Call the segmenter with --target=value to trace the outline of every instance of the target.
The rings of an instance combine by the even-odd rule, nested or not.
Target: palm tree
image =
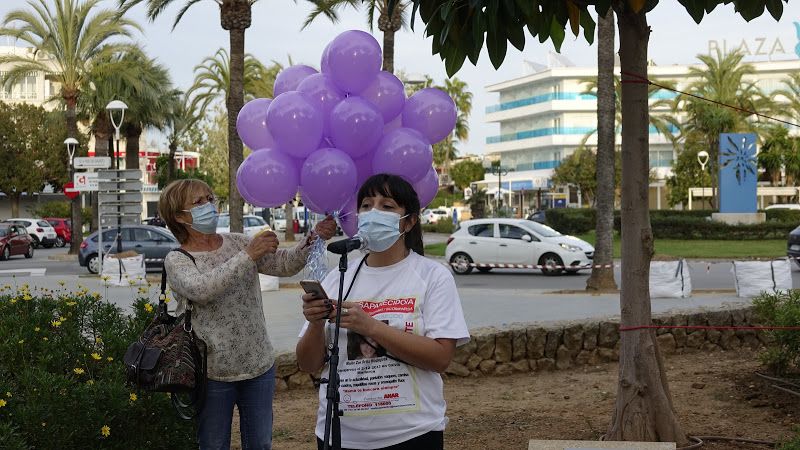
[[[228,97],[231,77],[230,64],[230,58],[226,49],[220,48],[214,54],[203,59],[201,63],[194,67],[195,78],[189,93],[195,95],[195,101],[207,107],[213,102]],[[283,66],[277,62],[268,68],[251,54],[246,54],[244,60],[244,75],[243,79],[244,99],[249,101],[255,98],[265,98],[272,97],[274,81]]]
[[[366,5],[367,21],[372,32],[376,13],[378,14],[378,28],[383,34],[383,70],[394,73],[394,49],[395,35],[406,23],[406,13],[408,1],[400,0],[395,2],[390,17],[389,5],[390,1],[386,0],[308,0],[316,6],[307,18],[303,25],[304,29],[322,14],[334,23],[338,22],[339,18],[337,10],[347,6],[358,9]]]
[[[705,55],[696,56],[705,67],[691,67],[689,74],[697,79],[687,87],[687,92],[696,96],[751,111],[769,109],[772,103],[757,87],[755,81],[744,80],[755,73],[752,65],[742,63],[743,53],[735,52],[723,54],[718,50],[715,56]],[[750,115],[738,113],[727,107],[716,105],[689,95],[680,94],[673,102],[673,110],[685,112],[685,121],[680,125],[681,133],[680,139],[685,140],[691,134],[697,134],[696,139],[706,143],[706,150],[709,154],[709,167],[712,183],[712,207],[718,207],[717,194],[718,176],[716,163],[718,155],[720,133],[752,131],[759,126],[757,117],[753,119]]]
[[[441,143],[435,146],[435,156],[443,168],[443,173],[449,174],[449,161],[457,156],[455,147],[453,141],[454,136],[459,143],[467,143],[469,136],[469,118],[471,114],[473,94],[468,89],[468,85],[463,81],[456,78],[446,79],[443,86],[438,87],[451,97],[455,103],[457,112],[457,117],[454,132],[450,135]]]
[[[257,0],[214,0],[220,8],[220,23],[222,28],[229,31],[230,58],[229,71],[229,86],[226,92],[226,106],[229,119],[237,117],[244,103],[245,47],[245,30],[251,26],[252,6]],[[243,199],[236,188],[236,173],[243,160],[243,145],[237,134],[235,120],[228,120],[229,186],[230,227],[232,232],[242,232]],[[117,0],[126,9],[141,3],[146,3],[148,19],[154,20],[164,12],[166,8],[175,3],[183,4],[173,23],[173,31],[188,9],[201,0]]]
[[[33,55],[8,55],[0,57],[0,63],[11,67],[0,82],[11,84],[18,82],[30,71],[45,72],[50,80],[59,84],[61,89],[59,95],[66,107],[66,129],[70,137],[79,137],[77,126],[77,103],[88,75],[100,57],[119,52],[129,47],[128,38],[132,37],[135,30],[141,30],[138,24],[120,15],[118,11],[97,8],[101,0],[28,0],[28,9],[13,10],[4,17],[0,31],[0,35],[23,41],[35,49]],[[82,241],[80,204],[77,198],[72,201],[72,238],[69,253],[76,255]],[[84,154],[85,149],[79,147],[77,155]]]
[[[201,105],[201,102],[191,99],[188,94],[175,90],[169,98],[169,108],[168,113],[165,118],[165,128],[167,131],[167,137],[169,152],[169,163],[167,167],[167,177],[169,181],[175,179],[175,155],[180,142],[186,135],[202,118],[200,111],[205,110],[205,105]]]
[[[780,105],[780,114],[789,117],[795,123],[800,122],[800,73],[789,73],[789,79],[783,81],[784,87],[773,92],[772,98],[774,106]],[[788,104],[779,100],[782,96]]]
[[[613,225],[615,188],[616,134],[615,130],[616,120],[618,114],[621,110],[617,107],[615,99],[622,98],[615,90],[614,75],[614,49],[615,45],[614,12],[610,8],[606,15],[598,17],[598,76],[594,83],[597,100],[597,119],[596,190],[596,241],[594,259],[595,265],[587,282],[587,291],[616,290],[613,268],[599,266],[610,266],[613,262]]]

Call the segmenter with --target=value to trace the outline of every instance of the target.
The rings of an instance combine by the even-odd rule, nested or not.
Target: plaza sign
[[[75,157],[73,160],[74,167],[77,169],[105,169],[111,167],[111,157]]]
[[[766,56],[771,58],[775,56],[784,55],[788,55],[782,42],[779,38],[756,37],[751,39],[745,39],[730,41],[724,39],[720,40],[708,40],[708,54],[714,56],[719,50],[723,55],[738,50],[746,57]]]

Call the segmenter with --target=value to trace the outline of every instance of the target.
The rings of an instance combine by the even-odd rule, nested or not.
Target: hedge
[[[704,210],[685,211],[663,210],[654,210],[650,212],[651,224],[655,238],[662,239],[706,240],[740,240],[785,239],[790,232],[800,224],[800,211],[786,210],[767,210],[767,223],[752,225],[730,225],[719,222],[711,221],[712,211]],[[592,209],[565,208],[547,210],[546,215],[547,224],[564,234],[579,235],[595,230],[596,211]],[[620,231],[620,211],[615,211],[614,225],[616,230]]]

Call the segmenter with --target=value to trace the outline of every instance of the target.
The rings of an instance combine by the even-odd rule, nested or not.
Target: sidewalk
[[[524,289],[503,291],[503,297],[498,297],[496,291],[488,288],[460,287],[459,292],[468,326],[472,329],[484,327],[508,327],[514,324],[527,324],[560,321],[615,318],[619,316],[619,296],[615,294],[594,295],[578,292],[560,294],[545,290]],[[280,291],[263,292],[264,310],[273,344],[277,352],[294,350],[298,333],[304,321],[301,311],[300,300],[302,292],[299,288],[283,286]],[[84,287],[90,291],[100,292],[105,299],[128,311],[138,293],[139,286],[127,287],[108,287],[97,277],[68,276],[64,277],[41,276],[6,278],[0,280],[4,284],[20,286],[26,282],[33,288],[63,289],[75,290]],[[733,293],[701,293],[687,299],[652,299],[653,315],[674,311],[686,311],[748,306],[752,300],[737,298]],[[159,284],[151,282],[149,297],[153,302],[158,300]],[[63,288],[59,281],[66,283]]]

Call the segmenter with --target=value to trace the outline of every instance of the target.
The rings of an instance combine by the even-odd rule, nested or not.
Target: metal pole
[[[117,209],[117,233],[118,231],[117,240],[117,254],[123,253],[122,252],[121,223],[121,213],[119,203],[121,201],[119,193],[119,189],[117,189],[117,200],[118,204]],[[116,130],[116,150],[119,154],[119,127]],[[119,161],[117,161],[117,176],[119,179]]]
[[[500,208],[501,188],[502,185],[501,180],[502,172],[500,166],[497,167],[498,185],[498,190],[496,198],[497,207],[496,213],[499,217],[500,212]]]

